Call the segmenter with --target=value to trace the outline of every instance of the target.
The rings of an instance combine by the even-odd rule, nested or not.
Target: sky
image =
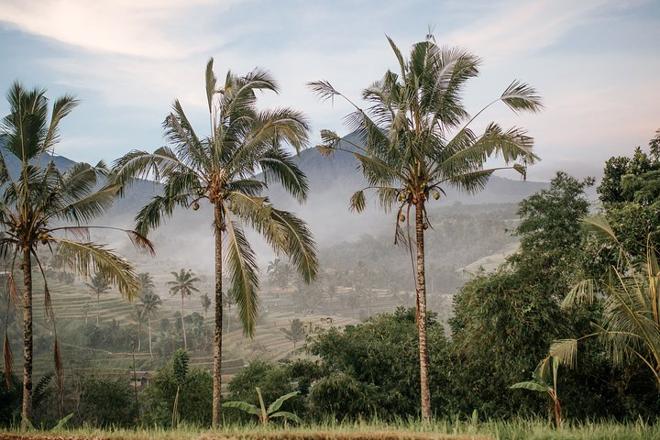
[[[559,168],[578,176],[599,176],[604,161],[614,154],[628,154],[638,145],[644,146],[660,126],[660,0],[614,0],[462,1],[458,0],[386,1],[132,0],[0,0],[0,88],[7,90],[13,81],[47,88],[51,98],[70,92],[80,99],[80,105],[62,124],[62,140],[57,153],[79,161],[113,160],[134,148],[152,150],[164,144],[161,125],[175,97],[181,102],[200,133],[206,133],[208,120],[205,114],[204,70],[208,57],[214,57],[217,77],[223,78],[227,69],[243,74],[258,66],[268,69],[280,83],[281,93],[260,96],[260,107],[291,106],[306,113],[312,124],[311,145],[318,141],[320,128],[329,128],[344,134],[343,117],[351,109],[341,102],[320,102],[305,85],[308,81],[324,79],[349,96],[358,99],[361,91],[397,64],[385,38],[388,34],[405,53],[431,29],[439,44],[466,48],[482,58],[481,75],[466,86],[465,101],[473,113],[499,95],[514,78],[535,86],[543,97],[545,110],[535,115],[516,115],[497,105],[478,118],[482,126],[491,120],[527,128],[535,140],[536,153],[543,159],[529,170],[529,179],[548,180]],[[1,100],[0,115],[7,112],[6,100]]]

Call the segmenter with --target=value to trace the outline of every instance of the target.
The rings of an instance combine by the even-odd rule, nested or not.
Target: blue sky
[[[499,107],[487,113],[480,123],[494,119],[506,125],[523,125],[536,139],[536,149],[543,161],[530,170],[530,179],[548,179],[559,168],[577,175],[599,175],[603,161],[612,155],[629,153],[635,145],[644,145],[660,125],[660,1],[546,0],[530,2],[456,1],[385,1],[129,0],[70,1],[60,0],[0,0],[0,85],[5,91],[13,80],[20,79],[25,85],[46,87],[52,97],[69,91],[81,99],[81,106],[64,122],[59,153],[78,161],[112,160],[133,148],[152,149],[163,144],[161,124],[174,98],[179,98],[201,132],[205,130],[203,70],[208,57],[215,57],[216,72],[221,78],[228,67],[240,74],[258,66],[268,68],[280,82],[282,91],[279,96],[263,95],[262,106],[288,105],[304,111],[312,121],[314,142],[321,127],[345,132],[341,118],[350,110],[342,104],[321,103],[304,87],[307,81],[325,78],[347,94],[358,98],[360,90],[396,65],[384,35],[389,34],[405,51],[431,27],[439,43],[467,48],[484,59],[480,75],[466,89],[466,101],[473,112],[497,95],[515,78],[534,84],[543,95],[546,107],[541,114],[516,116]],[[2,115],[8,109],[3,99],[0,105]]]

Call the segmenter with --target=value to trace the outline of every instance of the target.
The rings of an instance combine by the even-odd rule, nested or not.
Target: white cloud
[[[89,50],[152,58],[178,58],[208,48],[209,38],[189,38],[191,34],[195,35],[195,24],[199,24],[207,10],[211,7],[215,10],[229,8],[235,0],[225,0],[221,2],[209,0],[96,0],[92,1],[78,0],[3,0],[0,6],[0,20],[15,26],[23,31]],[[180,34],[182,24],[186,24],[185,35]],[[219,40],[214,39],[213,43],[217,45]]]
[[[529,2],[508,2],[498,11],[482,18],[471,24],[442,37],[443,42],[468,48],[488,60],[505,62],[512,57],[538,51],[551,45],[571,31],[593,18],[595,13],[601,14],[610,9],[615,9],[632,6],[640,1],[630,2],[626,5],[614,0],[538,0]]]
[[[228,68],[242,74],[257,65],[269,68],[282,85],[280,96],[265,95],[261,104],[270,106],[285,105],[303,109],[313,121],[314,138],[320,128],[333,128],[343,133],[342,117],[351,109],[343,103],[321,103],[304,87],[307,80],[326,79],[353,98],[395,62],[383,34],[392,31],[404,52],[420,31],[403,19],[422,14],[403,3],[389,3],[371,16],[368,23],[356,18],[362,10],[344,11],[333,6],[262,3],[255,9],[231,7],[240,0],[217,2],[210,0],[152,0],[140,2],[102,0],[94,2],[0,0],[0,19],[24,31],[62,42],[87,51],[58,50],[39,59],[45,71],[52,71],[55,81],[86,99],[93,100],[109,114],[117,112],[139,115],[126,133],[147,132],[155,147],[163,140],[155,134],[173,98],[179,97],[201,131],[205,129],[203,71],[208,56],[215,55],[217,74],[222,77]],[[621,8],[631,8],[635,3],[620,4],[612,0],[545,0],[533,2],[512,2],[474,6],[457,2],[426,7],[431,26],[434,13],[449,11],[459,28],[445,33],[436,28],[438,42],[466,47],[485,59],[483,75],[466,88],[468,105],[478,105],[497,95],[511,79],[521,76],[540,89],[547,107],[542,114],[516,119],[508,112],[496,110],[485,117],[528,127],[537,140],[543,161],[538,170],[545,178],[564,158],[602,163],[605,158],[643,141],[656,128],[651,117],[660,113],[659,63],[627,50],[624,56],[609,47],[606,52],[596,48],[587,52],[543,50],[554,46],[571,48],[564,39],[589,26],[599,32],[607,32],[600,21],[618,17]],[[73,154],[89,141],[67,146]],[[632,19],[623,33],[631,36],[635,31]],[[117,135],[109,129],[101,135],[105,140]],[[345,27],[323,27],[340,21]],[[403,26],[391,26],[401,16]],[[282,22],[284,16],[295,16],[295,20]],[[144,127],[147,116],[154,126]],[[107,158],[123,153],[115,149]],[[291,22],[298,27],[286,29]]]

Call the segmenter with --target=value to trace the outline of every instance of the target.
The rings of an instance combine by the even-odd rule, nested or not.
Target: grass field
[[[569,440],[612,440],[616,439],[629,440],[649,440],[660,439],[660,425],[652,425],[642,422],[624,424],[611,422],[587,423],[568,425],[559,430],[555,430],[543,421],[516,420],[507,422],[488,422],[482,423],[443,421],[426,424],[415,422],[404,422],[387,424],[375,422],[348,424],[331,424],[297,427],[293,428],[250,426],[233,426],[217,431],[206,431],[188,427],[176,430],[100,430],[86,429],[51,432],[36,431],[25,433],[6,431],[0,433],[2,439],[24,439],[119,440],[172,440],[176,439],[189,440],[238,439],[250,440],[254,439],[273,440],[366,440],[370,439],[383,440],[428,440],[432,439],[463,440],[539,440],[546,439]]]

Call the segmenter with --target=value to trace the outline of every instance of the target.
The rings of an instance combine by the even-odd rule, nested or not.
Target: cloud
[[[538,0],[531,2],[508,2],[499,10],[442,37],[442,42],[468,48],[491,61],[500,61],[505,62],[512,57],[539,51],[555,43],[571,31],[608,10],[626,7],[618,1],[610,0]],[[634,1],[627,4],[628,8],[641,1]]]
[[[105,157],[115,157],[137,144],[145,148],[162,143],[159,125],[173,99],[178,97],[201,132],[207,125],[204,111],[203,68],[208,57],[214,55],[219,78],[229,69],[242,74],[257,66],[268,67],[281,84],[281,95],[266,94],[259,98],[261,106],[291,106],[304,110],[313,122],[313,139],[322,127],[344,132],[342,117],[351,110],[344,102],[320,103],[304,86],[309,80],[324,79],[355,99],[363,88],[397,65],[383,35],[390,32],[404,52],[436,18],[444,25],[434,29],[439,42],[468,48],[485,59],[482,75],[466,88],[466,100],[471,111],[498,95],[512,78],[523,78],[539,88],[547,107],[542,114],[517,118],[500,107],[488,112],[485,118],[528,127],[537,140],[544,178],[565,158],[595,162],[642,142],[655,130],[651,117],[660,113],[659,64],[635,43],[653,39],[646,32],[655,22],[644,22],[630,13],[641,1],[621,3],[609,0],[515,2],[468,4],[452,0],[422,4],[387,2],[375,12],[368,3],[352,3],[350,8],[334,3],[260,3],[241,0],[164,0],[140,2],[102,0],[93,2],[0,0],[0,19],[21,30],[67,44],[36,58],[37,70],[48,73],[55,84],[82,97],[85,108],[97,111],[96,122],[74,133],[81,141],[61,145],[92,160],[84,130],[94,130],[104,141],[99,147]]]
[[[96,0],[92,1],[78,0],[4,0],[0,8],[0,20],[15,26],[20,30],[88,50],[151,58],[181,58],[193,53],[206,50],[210,45],[209,37],[195,33],[196,25],[204,21],[205,14],[212,8],[214,12],[231,7],[236,2],[232,0],[215,1],[209,0]],[[218,44],[218,40],[213,38],[213,45]],[[204,38],[190,38],[196,35]],[[180,19],[186,17],[185,23]]]

